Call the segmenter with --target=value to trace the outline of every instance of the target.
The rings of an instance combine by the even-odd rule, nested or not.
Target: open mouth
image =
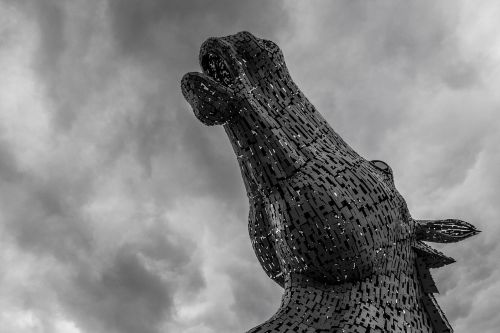
[[[204,74],[210,77],[219,83],[229,88],[233,87],[235,83],[235,76],[231,71],[229,66],[223,57],[219,56],[217,53],[209,51],[202,56],[201,62],[201,66]]]
[[[238,112],[239,108],[236,102],[237,100],[234,89],[236,86],[238,75],[238,65],[232,56],[230,47],[224,43],[221,39],[215,38],[210,38],[203,43],[200,49],[200,65],[203,73],[195,72],[191,72],[184,75],[181,81],[182,92],[187,101],[192,107],[196,117],[202,122],[207,125],[219,125],[227,123]]]

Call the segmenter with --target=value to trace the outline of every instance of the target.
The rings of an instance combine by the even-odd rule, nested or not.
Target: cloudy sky
[[[460,243],[438,247],[458,262],[433,272],[441,293],[437,298],[458,333],[472,332],[495,333],[500,325],[500,245],[500,171],[500,5],[498,1],[276,1],[31,0],[0,0],[0,329],[1,333],[154,332],[221,333],[243,332],[268,318],[279,306],[281,291],[262,271],[252,251],[247,231],[248,204],[235,157],[222,127],[206,127],[196,120],[180,91],[179,80],[185,72],[198,70],[198,47],[207,37],[227,35],[246,30],[280,44],[294,80],[341,136],[365,158],[385,160],[392,166],[399,191],[405,196],[414,218],[459,218],[475,224],[484,233]]]

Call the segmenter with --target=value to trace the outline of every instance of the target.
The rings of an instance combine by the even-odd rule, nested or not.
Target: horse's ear
[[[452,258],[445,255],[439,251],[422,242],[418,241],[413,245],[413,249],[414,249],[418,257],[424,265],[428,268],[438,268],[454,263],[455,259]]]
[[[456,219],[448,219],[446,220],[415,220],[416,224],[416,232],[417,240],[442,243],[448,243],[457,242],[480,233],[472,224]]]

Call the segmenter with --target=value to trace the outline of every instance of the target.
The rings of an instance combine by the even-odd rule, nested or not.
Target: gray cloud
[[[110,7],[113,29],[117,41],[123,52],[135,54],[156,53],[151,57],[159,57],[160,61],[182,60],[176,56],[164,58],[163,56],[174,53],[172,46],[165,43],[172,37],[167,35],[175,33],[174,37],[178,42],[177,48],[184,49],[186,45],[195,50],[199,48],[199,39],[210,37],[203,35],[208,31],[216,35],[231,34],[237,29],[251,28],[259,32],[272,35],[276,28],[287,24],[288,16],[280,2],[270,3],[262,0],[245,3],[238,3],[228,0],[209,2],[199,0],[162,2],[148,0],[139,3],[135,1],[110,1]]]
[[[81,321],[89,330],[119,332],[158,332],[158,323],[167,318],[172,306],[172,291],[168,289],[169,285],[165,283],[159,276],[147,270],[136,253],[129,253],[120,249],[117,256],[111,266],[96,278],[84,271],[78,272],[76,285],[80,288],[66,291],[71,298],[62,301],[69,307],[73,307],[75,312],[82,317]]]
[[[266,319],[271,317],[279,306],[280,297],[280,293],[275,285],[269,283],[267,277],[260,266],[253,260],[245,262],[242,259],[242,263],[228,268],[227,273],[231,278],[233,295],[235,300],[231,309],[236,313],[237,317],[242,319],[241,326],[245,328],[249,329],[261,323],[262,319]],[[251,271],[254,272],[251,276],[247,273]],[[254,292],[259,289],[258,293]]]
[[[2,1],[0,7],[7,23],[0,27],[0,64],[7,69],[0,104],[3,136],[0,143],[1,233],[6,255],[0,255],[0,265],[9,265],[9,274],[1,275],[0,319],[15,316],[22,318],[9,324],[12,332],[65,332],[75,326],[74,332],[230,332],[246,330],[271,316],[279,303],[280,288],[265,276],[251,250],[246,228],[247,203],[236,160],[222,128],[201,126],[180,94],[179,80],[186,71],[198,70],[198,49],[204,38],[246,31],[279,42],[295,81],[347,142],[367,158],[388,160],[394,170],[397,184],[416,218],[463,218],[486,232],[472,240],[440,248],[458,262],[434,273],[441,291],[440,302],[459,333],[474,330],[488,333],[496,331],[498,306],[498,238],[500,231],[494,222],[499,213],[500,183],[496,167],[500,162],[497,146],[499,96],[491,89],[498,84],[493,65],[499,58],[476,36],[485,36],[487,29],[471,20],[476,16],[464,14],[465,4],[453,2],[314,2],[314,6],[297,1],[277,2],[255,1],[127,1],[89,2],[44,0],[40,1]]]

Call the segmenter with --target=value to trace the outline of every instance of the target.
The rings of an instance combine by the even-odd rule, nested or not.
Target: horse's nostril
[[[224,59],[217,54],[212,52],[207,52],[202,58],[201,65],[204,73],[211,77],[216,81],[230,88],[234,85],[235,79],[228,65]]]

